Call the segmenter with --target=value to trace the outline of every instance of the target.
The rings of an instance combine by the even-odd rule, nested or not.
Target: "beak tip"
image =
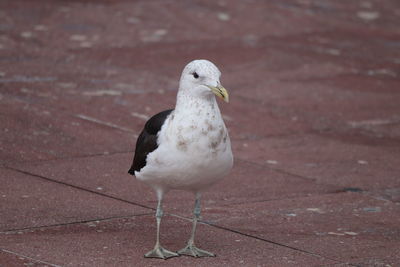
[[[218,96],[219,97],[225,101],[223,102],[229,103],[229,95],[226,89],[220,85],[216,87],[210,86],[208,86],[214,94]]]

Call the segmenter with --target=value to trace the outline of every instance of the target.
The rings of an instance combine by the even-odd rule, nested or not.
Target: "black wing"
[[[157,135],[169,114],[174,110],[172,109],[166,110],[159,113],[150,118],[146,123],[143,130],[140,134],[137,140],[136,144],[135,153],[132,165],[128,172],[129,174],[134,175],[134,171],[139,171],[146,165],[146,161],[147,155],[153,151],[158,147],[157,142]]]

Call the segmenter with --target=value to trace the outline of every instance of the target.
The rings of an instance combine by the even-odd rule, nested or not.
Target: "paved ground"
[[[1,128],[0,164],[0,266],[235,266],[400,266],[400,5],[397,0],[329,1],[325,0],[217,1],[49,1],[1,0],[0,5],[0,121]],[[181,257],[165,261],[142,258],[153,245],[155,231],[154,208],[156,204],[154,193],[127,174],[136,137],[148,116],[174,105],[178,79],[184,65],[194,58],[207,58],[216,63],[223,73],[222,82],[231,92],[231,104],[220,103],[233,143],[235,166],[230,176],[204,195],[203,222],[198,231],[198,245],[214,252],[218,257],[198,259]],[[168,249],[181,249],[189,235],[193,196],[184,192],[170,192],[165,203],[167,215],[162,224],[162,242]]]

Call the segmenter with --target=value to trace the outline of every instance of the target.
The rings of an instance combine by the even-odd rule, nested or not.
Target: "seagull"
[[[229,173],[233,165],[233,158],[230,139],[216,100],[215,95],[219,97],[226,102],[230,102],[227,90],[220,83],[221,72],[213,63],[207,60],[194,60],[185,66],[181,75],[175,108],[163,111],[155,115],[148,120],[137,140],[133,162],[128,173],[135,176],[139,180],[147,184],[155,190],[158,201],[155,217],[157,225],[156,243],[154,249],[145,254],[144,257],[165,259],[181,255],[186,255],[196,257],[211,257],[215,254],[196,247],[194,240],[197,222],[200,217],[201,209],[200,205],[202,192],[220,180]],[[193,192],[195,196],[194,213],[191,235],[185,247],[176,253],[163,248],[160,244],[160,225],[163,214],[162,203],[164,195],[171,190],[184,190]]]

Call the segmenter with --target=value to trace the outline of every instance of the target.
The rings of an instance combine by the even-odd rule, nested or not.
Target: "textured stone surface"
[[[296,264],[307,265],[319,265],[336,263],[335,261],[314,255],[310,255],[235,233],[199,224],[198,231],[198,236],[196,244],[201,248],[211,251],[218,255],[214,258],[195,258],[183,256],[165,261],[156,259],[147,259],[143,257],[144,253],[153,248],[155,235],[155,221],[153,216],[136,216],[129,219],[119,219],[81,224],[75,224],[62,227],[52,227],[17,233],[0,234],[0,245],[11,251],[18,251],[31,257],[39,257],[55,264],[65,266],[129,266],[136,265],[143,266],[186,265],[201,266],[208,265],[213,266],[258,265],[273,265],[292,266]],[[162,222],[161,243],[164,247],[174,251],[184,247],[190,233],[191,222],[174,217],[166,216]]]
[[[362,266],[399,266],[400,140],[400,59],[399,28],[400,4],[395,0],[357,0],[353,1],[303,0],[255,1],[251,0],[187,1],[79,1],[40,1],[2,0],[0,4],[0,176],[0,266],[133,266],[181,265],[200,266],[346,266],[350,264]],[[135,140],[147,118],[159,111],[173,107],[180,73],[185,64],[196,58],[205,58],[215,62],[222,72],[221,82],[229,90],[231,102],[220,106],[230,133],[236,166],[227,178],[204,194],[203,220],[214,226],[201,225],[197,243],[219,254],[217,258],[195,259],[184,257],[163,261],[144,259],[143,254],[153,246],[155,230],[154,211],[156,200],[154,192],[126,173],[131,163]],[[162,240],[170,249],[180,249],[189,234],[193,197],[189,192],[172,192],[166,196],[165,209],[168,214],[162,226]]]
[[[276,200],[213,209],[215,214],[224,213],[230,216],[214,216],[213,212],[208,216],[211,223],[222,227],[262,238],[268,240],[318,254],[331,259],[339,259],[345,262],[360,264],[373,260],[384,262],[395,265],[400,261],[399,255],[400,249],[399,231],[397,226],[400,222],[400,205],[384,200],[371,198],[358,193],[349,192],[318,196],[314,196],[294,199]],[[387,246],[394,248],[388,250]]]
[[[50,178],[56,181],[73,185],[85,189],[124,199],[136,203],[144,204],[149,207],[155,207],[157,202],[155,194],[151,188],[138,181],[126,172],[132,161],[132,152],[112,155],[63,160],[56,160],[24,164],[18,163],[14,167],[32,174]],[[238,159],[231,174],[204,194],[203,199],[203,206],[208,209],[216,205],[227,205],[276,199],[336,192],[342,188],[338,186],[318,184],[313,180],[272,170],[268,166],[264,166]],[[166,207],[177,212],[191,212],[194,201],[193,194],[180,191],[171,191],[166,197],[164,202]]]
[[[30,266],[37,267],[51,266],[53,265],[46,263],[48,262],[43,262],[35,260],[28,258],[25,256],[19,255],[7,250],[1,250],[0,253],[0,260],[1,266],[14,267],[26,266]]]
[[[136,206],[136,207],[120,201],[93,193],[78,189],[62,184],[58,184],[11,170],[0,169],[0,181],[1,185],[0,192],[1,201],[0,212],[2,216],[0,223],[0,231],[4,231],[58,224],[67,224],[72,222],[81,221],[95,220],[102,217],[106,218],[132,216],[138,214],[145,214],[151,212],[147,209]]]

